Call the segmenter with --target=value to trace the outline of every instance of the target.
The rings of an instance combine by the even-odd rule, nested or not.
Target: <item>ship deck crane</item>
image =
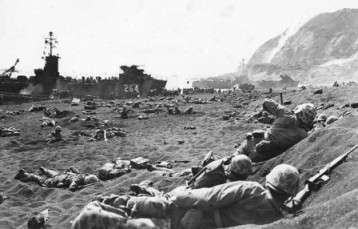
[[[15,68],[18,63],[19,63],[19,59],[17,58],[14,64],[15,65],[13,65],[9,68],[4,71],[0,74],[0,77],[6,77],[10,78],[12,74],[12,73],[16,72],[16,69]]]

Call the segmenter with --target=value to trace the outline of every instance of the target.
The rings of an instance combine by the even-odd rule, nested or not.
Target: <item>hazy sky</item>
[[[337,10],[343,8],[358,8],[358,0],[184,0],[0,0],[0,68],[9,67],[17,58],[21,58],[18,67],[22,74],[33,74],[33,68],[43,67],[42,53],[44,45],[43,39],[52,30],[59,40],[60,68],[61,75],[118,75],[120,64],[134,64],[143,65],[147,72],[160,78],[177,76],[182,79],[215,75],[235,71],[242,58],[248,59],[259,45],[282,32],[290,26],[306,20],[319,13]]]

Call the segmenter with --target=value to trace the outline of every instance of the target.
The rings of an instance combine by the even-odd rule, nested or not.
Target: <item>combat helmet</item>
[[[302,123],[306,125],[311,126],[314,120],[316,115],[316,111],[315,106],[311,103],[305,103],[297,106],[294,110],[294,112],[298,120],[302,122]]]
[[[327,115],[323,113],[319,115],[318,116],[316,120],[318,122],[325,122],[327,119]]]
[[[241,154],[234,156],[231,160],[231,162],[229,166],[229,172],[233,175],[237,177],[242,179],[246,179],[252,172],[252,163],[251,159],[247,156],[243,154]]]
[[[298,170],[294,167],[290,165],[286,164],[280,164],[273,168],[271,172],[266,176],[266,186],[271,189],[279,193],[283,193],[291,195],[295,195],[297,192],[299,184],[299,174]]]

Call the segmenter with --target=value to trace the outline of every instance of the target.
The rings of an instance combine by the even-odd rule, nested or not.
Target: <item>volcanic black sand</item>
[[[174,164],[174,170],[179,172],[196,165],[210,149],[218,156],[230,155],[234,150],[233,145],[243,140],[246,132],[259,128],[265,128],[266,124],[248,121],[248,116],[261,109],[262,100],[269,95],[260,93],[250,99],[239,92],[235,97],[228,97],[222,102],[211,102],[207,104],[187,104],[179,101],[181,110],[191,105],[197,113],[190,115],[169,115],[165,112],[150,115],[148,120],[139,120],[133,116],[128,119],[120,119],[118,113],[111,112],[113,108],[105,107],[98,108],[96,116],[100,119],[107,119],[128,132],[127,137],[117,137],[104,141],[88,142],[85,137],[69,138],[71,132],[82,128],[68,122],[70,117],[55,119],[61,124],[66,141],[50,144],[45,141],[47,134],[53,129],[49,127],[41,128],[39,123],[44,113],[27,111],[32,104],[10,105],[0,106],[0,110],[26,110],[21,115],[3,115],[0,126],[18,128],[21,132],[20,136],[0,138],[0,192],[4,192],[9,198],[0,205],[0,228],[26,228],[27,219],[32,212],[49,209],[49,224],[54,228],[70,228],[70,223],[83,207],[87,203],[98,194],[122,193],[128,191],[129,185],[148,179],[152,180],[156,188],[167,191],[185,183],[184,178],[164,176],[160,171],[134,170],[130,173],[118,178],[87,187],[77,192],[73,192],[63,189],[46,188],[30,183],[23,183],[13,179],[20,167],[35,173],[42,166],[62,171],[71,166],[78,168],[81,172],[94,173],[103,164],[116,158],[130,159],[140,156],[148,158],[153,162],[164,160],[189,160],[188,164],[180,163]],[[331,103],[335,105],[325,110],[321,109],[317,113],[340,115],[346,110],[352,114],[340,119],[328,127],[311,133],[308,137],[281,155],[261,165],[250,179],[263,182],[264,177],[273,166],[280,163],[288,163],[298,167],[303,180],[313,174],[328,162],[358,143],[358,117],[354,108],[348,107],[341,108],[346,104],[358,101],[358,86],[344,86],[336,88],[323,88],[323,94],[313,95],[313,89],[284,92],[284,100],[292,102],[291,107],[304,102],[313,102],[317,107]],[[329,182],[318,191],[313,193],[305,203],[302,213],[297,216],[287,215],[285,219],[260,227],[269,228],[355,228],[358,223],[358,152],[353,152],[347,161],[334,170]],[[81,113],[83,106],[73,107],[62,101],[50,101],[41,103],[47,106],[54,106],[61,110],[69,110],[84,117]],[[236,116],[227,121],[222,119],[223,114],[236,110]],[[196,130],[184,130],[184,126],[195,126]],[[239,100],[242,104],[242,108],[234,108],[233,104],[237,104]],[[213,95],[198,95],[200,97],[209,98]],[[240,226],[247,229],[257,225]],[[183,140],[184,144],[179,144],[177,140]],[[280,100],[277,95],[272,99]]]

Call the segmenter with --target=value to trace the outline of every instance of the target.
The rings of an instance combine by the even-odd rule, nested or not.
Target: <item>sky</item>
[[[120,65],[139,65],[155,77],[168,80],[174,85],[189,79],[213,76],[236,71],[242,59],[248,60],[257,48],[267,40],[280,34],[289,28],[308,20],[319,13],[335,11],[344,8],[358,8],[358,0],[191,0],[0,0],[0,69],[11,66],[19,57],[18,74],[33,75],[33,68],[43,68],[44,62],[41,58],[44,47],[44,39],[52,30],[59,42],[56,51],[61,57],[59,67],[61,75],[77,77],[84,75],[118,76]]]

